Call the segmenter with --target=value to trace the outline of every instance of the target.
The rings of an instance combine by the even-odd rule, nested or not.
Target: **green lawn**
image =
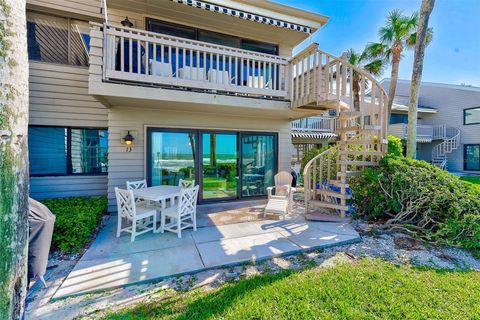
[[[459,178],[462,180],[473,184],[474,184],[478,191],[480,192],[480,176],[463,176]]]
[[[172,290],[160,292],[150,301],[108,316],[106,319],[300,319],[480,319],[480,272],[456,272],[428,269],[420,269],[407,266],[398,266],[379,260],[362,259],[354,263],[342,263],[331,269],[312,269],[299,272],[286,271],[273,275],[269,274],[226,284],[219,288],[209,292],[198,290],[185,293],[177,293]]]

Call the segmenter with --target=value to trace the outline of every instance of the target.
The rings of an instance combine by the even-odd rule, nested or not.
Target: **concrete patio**
[[[360,237],[349,223],[317,222],[307,221],[300,215],[295,215],[285,220],[264,220],[203,227],[194,232],[190,230],[185,231],[181,240],[173,233],[157,234],[149,233],[138,237],[136,241],[131,244],[129,234],[124,234],[119,238],[115,238],[116,216],[110,217],[106,226],[100,233],[52,298],[56,299],[128,285],[157,280],[167,277],[195,272],[221,266],[238,264],[265,259],[277,256],[293,254],[305,250],[335,246],[359,241]]]

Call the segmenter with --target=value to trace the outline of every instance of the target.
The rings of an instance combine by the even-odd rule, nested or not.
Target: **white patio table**
[[[170,203],[173,203],[174,199],[180,196],[181,191],[181,187],[177,186],[161,185],[162,186],[157,186],[138,189],[132,190],[135,198],[140,198],[142,199],[161,203],[161,208],[164,209],[166,208],[166,200],[170,198]]]

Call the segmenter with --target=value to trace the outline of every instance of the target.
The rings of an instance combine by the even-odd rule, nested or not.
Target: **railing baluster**
[[[129,41],[129,72],[132,73],[133,68],[132,64],[133,60],[132,56],[133,54],[132,44],[133,44],[132,38],[130,36]],[[130,32],[131,34],[131,31]]]
[[[124,72],[125,55],[124,52],[124,42],[125,40],[123,36],[119,39],[121,40],[120,47],[121,52],[120,53],[120,71]]]

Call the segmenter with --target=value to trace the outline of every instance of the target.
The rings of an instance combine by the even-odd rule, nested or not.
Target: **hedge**
[[[103,215],[107,212],[107,197],[101,197],[76,197],[49,199],[41,200],[56,216],[55,224],[52,241],[52,249],[59,249],[65,252],[76,253],[91,239],[92,234],[99,224]]]
[[[379,220],[383,222],[381,228],[402,230],[434,242],[464,247],[479,252],[480,248],[480,194],[473,185],[462,181],[457,177],[426,162],[397,156],[388,155],[381,160],[379,168],[367,168],[362,175],[351,179],[350,184],[354,196],[353,200],[357,210],[357,214],[368,220]]]

